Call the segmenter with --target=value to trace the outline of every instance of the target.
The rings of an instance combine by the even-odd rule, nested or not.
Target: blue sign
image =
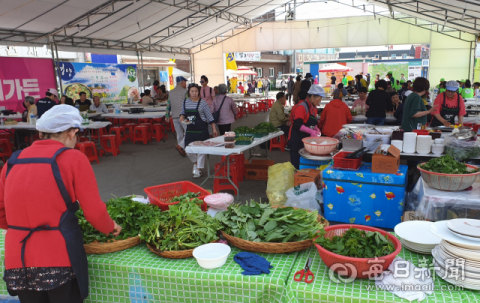
[[[160,82],[168,82],[168,72],[166,71],[161,71],[159,72],[160,78]]]

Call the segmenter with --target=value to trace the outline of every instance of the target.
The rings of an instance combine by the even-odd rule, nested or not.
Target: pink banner
[[[50,88],[56,88],[56,83],[53,68],[53,63],[51,59],[29,58],[0,57],[0,106],[4,106],[8,109],[16,111],[23,112],[24,108],[22,104],[24,100],[25,96],[33,96],[36,100],[45,97],[45,92]]]

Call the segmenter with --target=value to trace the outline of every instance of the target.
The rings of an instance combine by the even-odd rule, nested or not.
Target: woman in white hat
[[[87,220],[97,229],[103,233],[118,236],[122,228],[111,219],[100,197],[94,173],[86,156],[78,150],[73,149],[77,141],[77,133],[81,127],[82,119],[77,109],[69,105],[58,105],[45,112],[35,125],[43,140],[34,142],[30,147],[14,153],[1,173],[0,184],[0,228],[7,230],[5,241],[5,269],[4,278],[10,295],[18,295],[21,303],[38,302],[60,303],[67,302],[71,303],[82,302],[88,295],[88,265],[83,243],[83,237],[75,214],[80,204]]]

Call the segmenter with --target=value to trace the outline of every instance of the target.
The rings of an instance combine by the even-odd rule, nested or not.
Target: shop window
[[[257,68],[257,75],[258,77],[262,77],[263,76],[262,72],[262,68]]]
[[[269,77],[274,77],[274,68],[269,68]]]

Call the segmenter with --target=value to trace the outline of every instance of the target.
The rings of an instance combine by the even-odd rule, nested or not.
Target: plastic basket
[[[254,136],[253,134],[245,134],[243,135],[237,135],[235,138],[235,144],[238,145],[249,145],[253,142]],[[240,137],[247,137],[251,139],[249,140],[239,140]]]
[[[378,264],[382,267],[382,272],[387,269],[394,259],[400,252],[402,248],[401,242],[393,235],[377,228],[360,225],[341,224],[330,226],[325,228],[325,238],[331,238],[334,236],[342,236],[346,231],[352,227],[361,230],[376,232],[376,231],[387,237],[393,242],[395,250],[392,254],[376,258],[356,258],[339,255],[327,250],[320,245],[315,243],[315,245],[323,262],[330,268],[335,265],[332,269],[336,272],[341,272],[342,276],[361,278],[369,278],[368,274],[373,263],[374,264]],[[375,271],[376,275],[381,272]],[[338,266],[343,264],[345,266]]]
[[[458,191],[463,190],[473,185],[480,174],[480,171],[474,173],[468,174],[449,174],[430,172],[420,167],[426,163],[421,163],[417,168],[421,173],[423,181],[431,187],[435,189],[446,191]],[[468,168],[472,170],[477,169],[477,167],[472,165],[466,164]]]
[[[324,155],[329,154],[334,151],[337,146],[337,144],[340,142],[336,139],[327,137],[309,137],[307,138],[302,139],[302,140],[307,151],[315,155]],[[320,144],[326,141],[330,143],[328,144]],[[311,142],[315,142],[315,144],[313,143]]]
[[[361,157],[357,159],[347,159],[344,157],[353,152],[347,152],[343,151],[338,153],[333,156],[334,163],[333,167],[339,169],[344,169],[355,170],[359,168],[361,164],[362,160],[362,157]]]
[[[254,138],[260,138],[270,135],[267,133],[255,133],[254,136]]]
[[[151,203],[157,205],[163,211],[169,210],[169,205],[174,205],[180,202],[170,202],[173,197],[182,195],[189,192],[200,192],[198,199],[202,200],[211,193],[199,186],[187,181],[181,181],[183,182],[178,182],[148,187],[144,189],[149,198]],[[203,211],[207,211],[207,205],[204,201],[201,207]]]

